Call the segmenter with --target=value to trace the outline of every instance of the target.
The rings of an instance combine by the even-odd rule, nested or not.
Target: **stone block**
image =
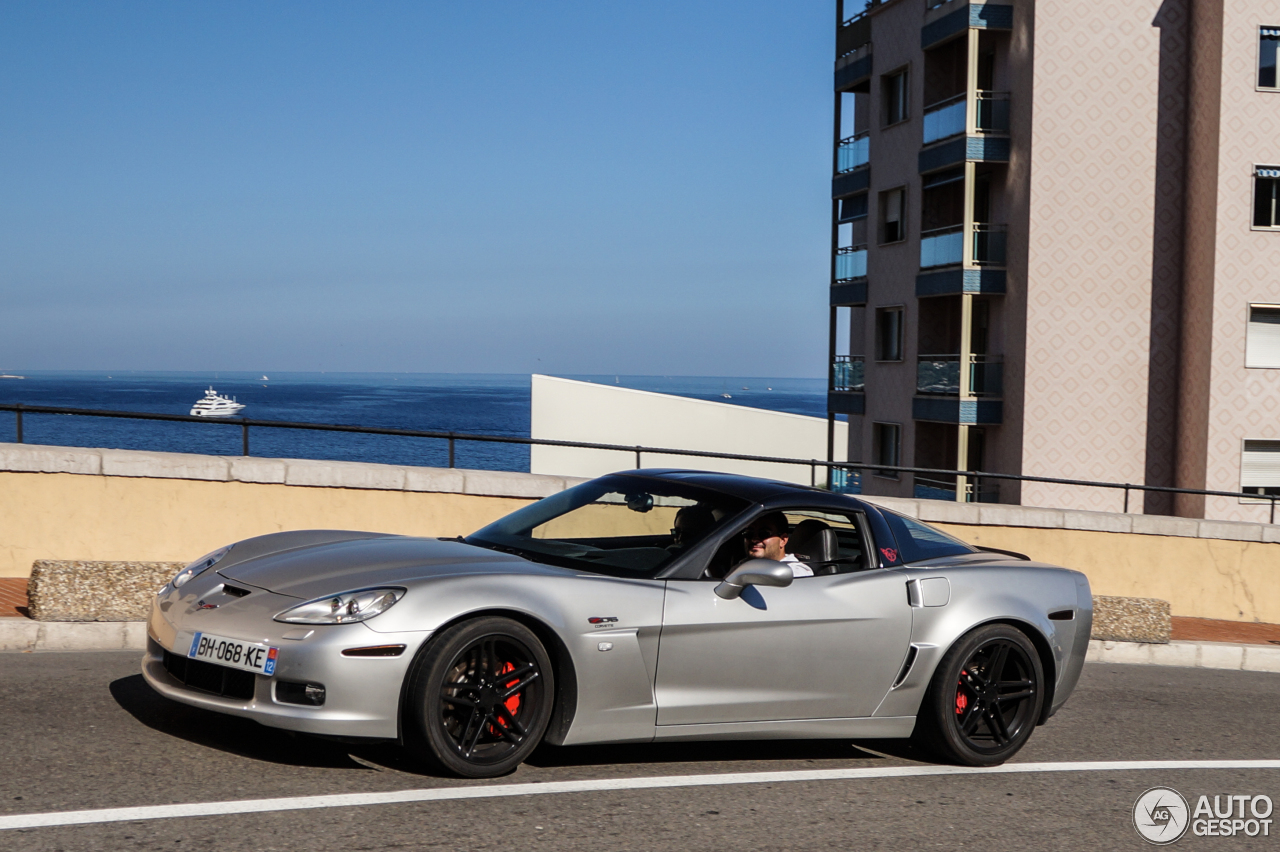
[[[1086,662],[1101,662],[1103,654],[1103,642],[1100,640],[1090,640],[1086,654]]]
[[[1199,522],[1198,537],[1209,539],[1220,539],[1242,541],[1262,541],[1262,525],[1254,523],[1248,523],[1224,521],[1212,521],[1204,520]]]
[[[111,650],[118,650],[124,647],[122,624],[117,623],[99,622],[84,622],[74,623],[52,622],[40,624],[40,633],[36,646],[36,650],[59,651]]]
[[[102,460],[100,451],[93,449],[82,449],[52,446],[0,443],[0,470],[22,472],[65,473],[97,475],[102,473]]]
[[[1240,669],[1243,663],[1244,651],[1243,646],[1223,643],[1207,643],[1200,643],[1199,665],[1206,668],[1229,669]]]
[[[406,477],[405,468],[391,465],[345,462],[305,460],[291,460],[286,461],[285,483],[295,486],[330,487],[382,490],[404,490]]]
[[[970,525],[979,525],[979,505],[972,503],[963,503],[952,501],[922,499],[918,501],[918,518],[923,521],[930,522]]]
[[[230,460],[229,467],[229,478],[234,481],[254,483],[281,484],[285,482],[286,466],[284,460],[252,457],[238,457]]]
[[[541,498],[564,490],[563,480],[559,477],[522,473],[475,470],[462,470],[465,479],[463,493],[490,496]]]
[[[34,649],[39,635],[39,624],[26,618],[8,617],[0,617],[0,651],[24,651]]]
[[[1058,510],[995,504],[979,504],[980,524],[994,526],[1027,527],[1061,529],[1064,525],[1063,512]]]
[[[406,476],[404,490],[418,492],[457,493],[463,492],[465,485],[465,475],[457,469],[423,468],[411,467],[406,469]]]
[[[102,459],[102,474],[112,476],[189,479],[194,480],[226,481],[229,476],[229,463],[224,457],[176,453],[163,453],[105,449],[100,451]]]
[[[1132,532],[1132,516],[1127,514],[1083,511],[1063,511],[1063,529],[1124,533]]]
[[[1171,642],[1163,645],[1157,644],[1150,645],[1151,662],[1157,665],[1190,667],[1196,667],[1199,648],[1196,643],[1184,642]]]
[[[1280,673],[1280,646],[1260,645],[1245,645],[1242,667],[1246,671],[1269,672]]]
[[[29,606],[32,619],[41,622],[116,622],[145,620],[148,616],[155,593],[185,566],[179,562],[105,562],[39,560],[34,563],[29,585]]]
[[[1118,642],[1168,643],[1171,631],[1171,608],[1169,602],[1156,599],[1101,596],[1093,596],[1093,621],[1091,638]]]
[[[1280,525],[1267,524],[1262,527],[1262,541],[1270,543],[1280,543]]]
[[[1140,534],[1182,537],[1198,537],[1200,521],[1196,519],[1154,515],[1135,514],[1131,516],[1132,532]]]

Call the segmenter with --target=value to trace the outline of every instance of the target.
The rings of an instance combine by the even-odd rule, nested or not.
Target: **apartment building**
[[[848,414],[849,458],[872,463],[1280,495],[1280,86],[1276,69],[1280,0],[1104,0],[1092,3],[838,0],[833,155],[829,419]],[[864,472],[859,484],[864,493],[1119,511],[1125,497],[1118,491],[1014,481]],[[1266,522],[1269,500],[1132,493],[1129,511]]]

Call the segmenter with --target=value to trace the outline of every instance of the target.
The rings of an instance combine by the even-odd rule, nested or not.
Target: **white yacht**
[[[190,410],[190,415],[194,416],[217,417],[234,415],[244,409],[246,405],[237,403],[234,398],[229,399],[219,394],[210,386],[204,397],[196,402]]]

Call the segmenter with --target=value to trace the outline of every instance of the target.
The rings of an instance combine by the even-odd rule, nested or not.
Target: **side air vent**
[[[891,688],[896,688],[904,682],[911,670],[918,655],[918,648],[913,645],[909,648],[907,656],[902,669]]]
[[[226,594],[234,597],[241,598],[252,593],[249,590],[229,585],[224,584],[222,591]]]
[[[1048,617],[1050,620],[1061,621],[1069,621],[1074,620],[1075,611],[1072,609],[1064,609],[1049,613]]]

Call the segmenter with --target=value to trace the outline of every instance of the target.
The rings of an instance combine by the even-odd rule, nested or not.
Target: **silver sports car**
[[[352,531],[301,531],[260,536],[222,548],[189,565],[158,593],[150,619],[143,673],[153,689],[174,700],[289,730],[336,737],[396,739],[437,768],[472,778],[511,772],[542,740],[554,744],[762,738],[911,738],[939,761],[988,766],[1005,761],[1067,700],[1081,672],[1093,619],[1089,583],[1081,573],[967,545],[929,526],[850,496],[755,478],[679,470],[644,470],[601,477],[527,506],[465,538],[441,540]]]

